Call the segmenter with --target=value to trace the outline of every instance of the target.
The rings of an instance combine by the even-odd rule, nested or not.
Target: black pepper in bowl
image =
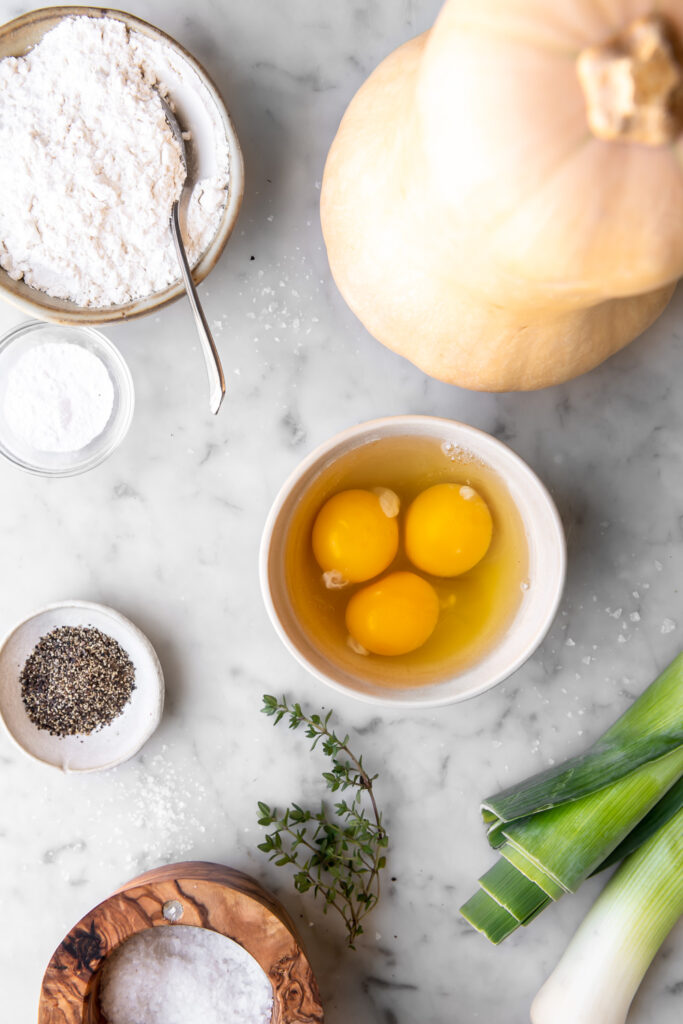
[[[61,626],[41,638],[25,663],[20,676],[22,700],[29,718],[40,729],[47,730],[53,736],[87,735],[109,724],[123,712],[135,688],[135,669],[127,653],[116,640],[93,627],[79,627]]]

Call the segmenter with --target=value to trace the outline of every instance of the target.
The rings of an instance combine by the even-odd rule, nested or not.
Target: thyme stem
[[[323,800],[319,811],[313,812],[293,803],[282,812],[259,801],[259,825],[272,829],[259,846],[279,866],[291,865],[295,868],[294,883],[296,890],[303,893],[310,891],[324,900],[324,913],[331,906],[342,916],[346,926],[348,945],[353,949],[355,940],[364,931],[361,922],[377,903],[381,893],[380,874],[386,863],[387,836],[373,790],[377,775],[370,775],[363,766],[363,760],[350,750],[348,735],[341,739],[329,726],[332,715],[305,714],[299,704],[264,694],[262,712],[273,718],[276,725],[286,717],[290,729],[297,730],[302,724],[313,749],[320,743],[324,754],[331,759],[331,770],[322,773],[327,789],[333,792],[353,791],[352,798],[339,800],[334,806],[334,814]]]

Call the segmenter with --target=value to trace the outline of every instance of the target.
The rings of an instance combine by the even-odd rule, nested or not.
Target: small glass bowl
[[[16,465],[33,474],[51,477],[65,477],[80,474],[102,463],[123,441],[132,420],[134,405],[134,388],[130,371],[116,347],[103,335],[92,327],[60,325],[30,319],[11,330],[0,339],[0,453]],[[114,392],[114,402],[108,422],[102,432],[83,448],[72,452],[36,451],[13,433],[5,417],[4,407],[9,372],[21,356],[34,347],[55,342],[75,344],[97,356],[104,365],[112,383]]]

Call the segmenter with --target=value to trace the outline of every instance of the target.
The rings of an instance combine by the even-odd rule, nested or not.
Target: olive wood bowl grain
[[[272,1024],[323,1024],[323,1011],[315,978],[293,923],[280,903],[249,876],[225,866],[203,862],[185,862],[154,869],[134,879],[88,913],[71,930],[54,952],[43,978],[38,1015],[38,1024],[108,1024],[98,1005],[101,969],[107,956],[131,936],[151,927],[180,927],[188,925],[210,929],[234,940],[252,955],[269,977],[273,988]],[[173,924],[164,917],[163,908],[169,901],[178,901],[182,907],[182,918]]]
[[[121,21],[129,28],[159,43],[185,62],[196,75],[218,111],[228,145],[230,165],[229,172],[228,198],[215,235],[192,272],[195,285],[204,280],[217,263],[236,223],[244,193],[244,167],[240,144],[229,113],[216,86],[204,68],[188,51],[160,29],[126,12],[102,7],[70,6],[52,6],[34,10],[0,26],[0,58],[23,56],[65,18],[80,16],[95,18],[106,17]],[[72,301],[56,298],[28,285],[23,280],[15,281],[0,267],[0,296],[29,315],[53,323],[91,325],[131,319],[149,314],[185,295],[185,287],[180,279],[163,290],[127,303],[106,307],[80,306]],[[192,123],[183,123],[184,128],[192,128]]]

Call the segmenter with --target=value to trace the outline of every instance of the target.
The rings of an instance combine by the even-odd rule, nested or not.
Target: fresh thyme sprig
[[[349,736],[340,737],[328,727],[333,713],[306,715],[299,704],[264,694],[261,711],[274,719],[275,726],[286,717],[291,730],[304,725],[313,750],[320,742],[322,751],[332,762],[331,770],[321,773],[327,787],[332,793],[355,791],[333,804],[334,816],[323,801],[318,812],[307,810],[293,802],[281,816],[277,809],[259,801],[259,825],[272,829],[258,848],[279,866],[295,866],[294,885],[299,893],[311,892],[324,900],[324,913],[331,907],[340,914],[346,924],[348,945],[353,949],[356,938],[363,933],[362,921],[378,902],[380,895],[380,874],[386,863],[385,851],[389,841],[372,791],[377,775],[370,776],[364,768],[362,757],[356,757],[349,748]]]

